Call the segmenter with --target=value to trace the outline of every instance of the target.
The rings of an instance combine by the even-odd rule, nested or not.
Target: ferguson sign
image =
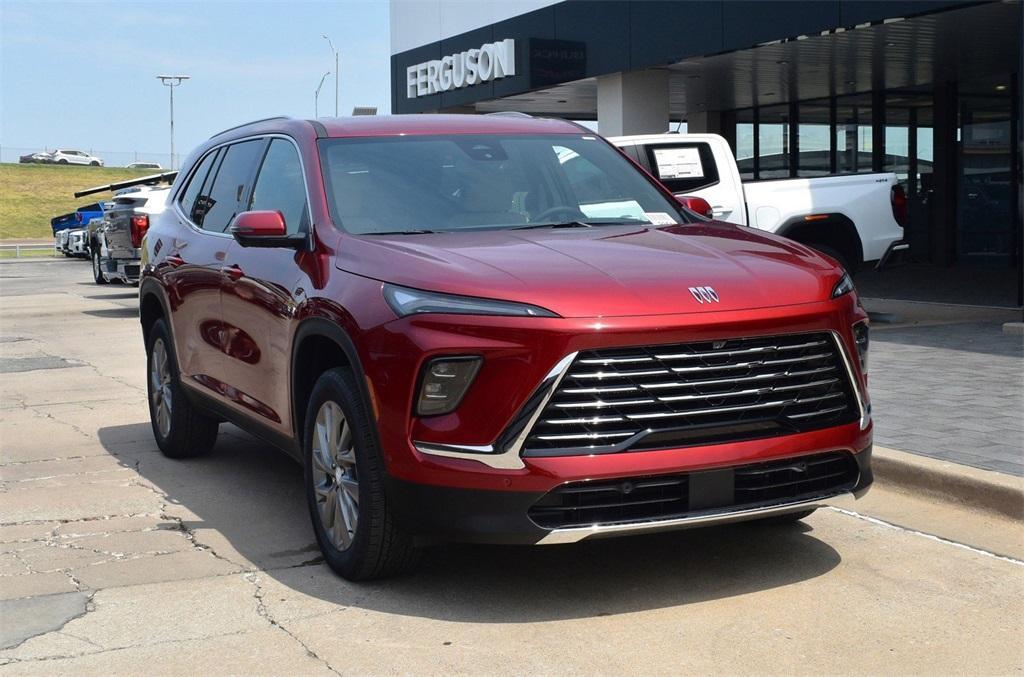
[[[515,75],[515,44],[513,39],[506,39],[502,41],[484,44],[478,49],[470,49],[441,59],[421,63],[407,67],[407,98],[411,99],[470,86],[508,76]]]

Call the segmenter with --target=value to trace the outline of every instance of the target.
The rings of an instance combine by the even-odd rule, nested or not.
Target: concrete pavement
[[[145,406],[144,360],[133,287],[93,285],[86,261],[0,265],[0,598],[0,674],[168,674],[222,672],[234,674],[407,673],[745,673],[774,674],[953,673],[1006,674],[1024,670],[1020,620],[1024,615],[1024,531],[1020,522],[879,486],[862,501],[842,500],[795,526],[735,526],[541,548],[450,546],[433,549],[418,573],[401,579],[357,586],[337,578],[322,564],[308,522],[299,469],[292,461],[233,427],[224,426],[217,447],[209,457],[184,462],[165,459],[154,445]]]

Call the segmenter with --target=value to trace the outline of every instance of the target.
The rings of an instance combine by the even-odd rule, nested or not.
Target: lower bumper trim
[[[538,545],[574,543],[593,537],[627,535],[685,528],[689,526],[708,526],[756,519],[821,507],[826,500],[853,492],[844,491],[811,499],[733,511],[693,515],[677,518],[643,522],[554,529],[538,541]]]

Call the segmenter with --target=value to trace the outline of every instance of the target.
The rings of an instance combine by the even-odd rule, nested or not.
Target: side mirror
[[[250,211],[239,213],[233,221],[228,231],[242,247],[286,248],[299,248],[306,240],[306,236],[300,233],[288,234],[285,219],[279,210],[267,211]]]
[[[684,207],[698,214],[707,218],[713,218],[713,211],[709,203],[704,199],[700,197],[690,196],[676,196],[676,200]]]

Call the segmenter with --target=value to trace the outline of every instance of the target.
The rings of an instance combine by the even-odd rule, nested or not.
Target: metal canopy
[[[672,120],[686,119],[690,114],[707,110],[728,110],[883,89],[915,88],[943,81],[967,82],[1013,71],[1020,60],[1020,2],[999,2],[940,12],[914,18],[889,20],[885,23],[776,42],[752,49],[691,59],[661,67],[670,73],[670,111]],[[580,119],[596,119],[597,102],[597,78],[589,78],[545,89],[478,103],[471,107],[479,113],[512,110]]]

